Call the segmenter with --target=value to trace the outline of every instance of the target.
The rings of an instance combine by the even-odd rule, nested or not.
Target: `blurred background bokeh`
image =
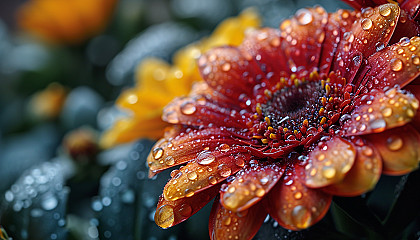
[[[153,57],[172,64],[174,53],[183,47],[207,36],[226,18],[237,16],[251,6],[260,17],[262,26],[278,27],[279,23],[292,15],[297,9],[318,4],[330,11],[348,7],[339,1],[326,0],[176,0],[0,0],[0,224],[13,239],[119,239],[123,240],[138,239],[209,239],[207,225],[210,206],[206,207],[188,221],[168,230],[162,230],[156,226],[153,219],[156,203],[163,187],[169,176],[169,171],[149,180],[145,159],[155,139],[137,137],[123,144],[104,149],[98,144],[102,134],[127,113],[114,105],[122,91],[136,85],[136,72],[139,64],[145,59]],[[290,239],[343,237],[335,228],[330,228],[332,215],[309,231],[293,232],[283,229],[273,220],[268,217],[255,239]],[[402,179],[398,178],[384,178],[392,187]],[[385,209],[391,202],[381,201]],[[5,235],[0,235],[0,239],[6,239]],[[327,236],[323,235],[327,231],[331,233]]]

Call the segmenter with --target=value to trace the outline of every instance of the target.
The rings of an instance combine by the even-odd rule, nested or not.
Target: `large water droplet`
[[[366,18],[361,21],[361,26],[363,30],[368,30],[372,28],[373,24],[372,20],[368,18]]]
[[[163,205],[157,210],[155,216],[155,220],[156,224],[163,228],[166,228],[171,227],[174,222],[174,214],[172,206],[167,205]]]
[[[158,148],[153,149],[153,153],[152,153],[155,160],[157,160],[162,157],[164,152],[162,148],[158,147]]]
[[[385,117],[390,117],[392,114],[393,110],[390,108],[386,108],[382,110],[382,115]]]
[[[299,24],[304,25],[306,25],[312,22],[313,21],[313,17],[311,12],[309,10],[305,9],[301,9],[296,12],[296,18]]]
[[[303,229],[307,228],[310,224],[312,219],[311,212],[306,209],[306,207],[299,205],[295,207],[294,207],[291,214],[292,220],[293,222],[298,228]]]
[[[387,139],[387,147],[392,151],[397,151],[401,149],[403,145],[403,141],[400,137],[396,136],[392,136]]]
[[[403,67],[403,63],[400,59],[396,58],[395,58],[391,60],[390,63],[392,71],[401,71]]]
[[[229,71],[231,68],[231,64],[229,63],[224,63],[222,66],[222,70],[225,71]]]
[[[322,170],[322,174],[325,178],[330,179],[335,177],[336,175],[336,169],[332,167],[328,166],[325,166]]]
[[[383,15],[381,16],[386,17],[390,15],[392,11],[391,7],[388,5],[382,5],[379,7],[379,11],[380,15]]]
[[[210,153],[212,152],[207,151],[203,151],[202,153],[201,151],[197,157],[197,163],[201,164],[202,165],[207,165],[215,161],[215,156]]]
[[[386,124],[385,120],[381,119],[376,119],[370,122],[370,128],[375,131],[378,132],[379,132],[385,129],[386,128]]]
[[[231,170],[227,165],[223,164],[222,164],[218,166],[218,171],[220,175],[220,176],[225,177],[227,177],[231,175]]]
[[[181,112],[186,115],[190,115],[194,113],[196,111],[196,107],[195,107],[194,103],[190,102],[185,102],[187,103],[183,103],[180,108],[181,108]]]
[[[191,180],[196,180],[197,178],[197,174],[194,170],[193,172],[189,172],[187,175],[188,179]]]
[[[54,195],[50,194],[49,194],[44,197],[41,203],[41,207],[45,210],[52,210],[56,208],[58,204],[58,200],[57,199]]]

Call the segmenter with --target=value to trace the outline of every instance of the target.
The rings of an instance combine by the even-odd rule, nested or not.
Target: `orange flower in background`
[[[60,113],[63,107],[65,101],[67,97],[68,89],[57,83],[53,83],[49,85],[45,89],[38,92],[33,95],[30,100],[28,105],[29,111],[34,117],[41,119],[52,119],[57,117]]]
[[[48,42],[66,44],[78,44],[94,36],[102,31],[106,26],[110,18],[116,4],[117,0],[31,0],[21,6],[17,14],[18,23],[21,28],[35,35]]]
[[[152,58],[146,60],[139,64],[136,74],[136,86],[123,92],[117,100],[116,104],[120,107],[129,111],[130,116],[116,122],[103,136],[101,140],[101,146],[105,148],[111,147],[115,145],[128,142],[145,137],[153,139],[157,139],[161,137],[165,129],[169,124],[161,120],[162,110],[175,96],[187,95],[191,88],[193,82],[201,80],[196,61],[200,54],[215,46],[228,45],[238,46],[244,38],[244,33],[247,29],[259,26],[260,22],[259,17],[253,9],[247,9],[240,16],[228,19],[221,23],[216,29],[211,36],[196,43],[190,45],[177,52],[174,57],[172,66],[161,60]]]
[[[209,223],[210,239],[252,239],[268,214],[284,227],[293,230],[306,229],[322,219],[328,210],[333,196],[357,196],[374,188],[382,173],[394,175],[405,174],[417,168],[420,160],[420,137],[416,115],[419,108],[419,92],[409,84],[420,74],[420,37],[402,38],[398,43],[388,44],[398,24],[401,11],[397,4],[386,4],[361,11],[340,10],[330,14],[320,7],[299,10],[294,17],[281,23],[280,30],[267,28],[250,32],[239,47],[220,47],[212,49],[198,59],[199,70],[205,82],[197,83],[188,97],[177,97],[164,109],[163,120],[173,125],[155,145],[147,158],[151,176],[174,166],[184,164],[179,170],[174,170],[158,203],[154,221],[161,227],[167,228],[186,220],[215,197]]]

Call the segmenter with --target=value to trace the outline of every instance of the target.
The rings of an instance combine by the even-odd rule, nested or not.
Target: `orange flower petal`
[[[329,14],[328,23],[325,29],[325,38],[322,44],[322,50],[320,59],[319,68],[320,73],[328,74],[330,70],[338,45],[344,36],[345,33],[350,31],[353,23],[356,19],[356,13],[357,12],[343,9],[339,9],[337,12]]]
[[[229,127],[235,127],[240,128],[245,125],[245,120],[239,119],[239,121],[231,121],[232,117],[239,115],[240,110],[236,110],[231,108],[225,107],[212,103],[212,101],[200,96],[194,97],[182,97],[176,98],[169,104],[165,107],[163,112],[162,119],[167,122],[174,124],[185,124],[195,126],[211,125],[215,123],[223,123],[224,126]],[[242,112],[241,114],[246,114],[246,112]],[[235,105],[231,106],[235,108]]]
[[[196,213],[218,194],[219,190],[218,186],[214,186],[198,193],[192,198],[185,198],[179,199],[175,201],[169,201],[165,200],[163,196],[160,196],[159,201],[156,208],[157,209],[154,218],[157,225],[163,228],[168,228],[178,224],[184,221]]]
[[[251,56],[243,56],[238,48],[230,47],[219,47],[210,50],[199,59],[198,62],[200,72],[203,78],[208,84],[212,88],[220,93],[233,99],[237,100],[241,94],[245,94],[251,96],[253,88],[259,79],[257,79],[257,75],[262,73],[256,62],[252,60]]]
[[[420,159],[420,135],[418,131],[410,125],[407,125],[402,127],[391,129],[381,133],[377,134],[366,135],[365,138],[371,142],[379,152],[383,160],[383,173],[391,175],[401,175],[412,171],[418,167]]]
[[[251,239],[257,233],[265,218],[267,214],[262,205],[263,204],[256,204],[244,211],[240,212],[235,212],[228,210],[223,207],[219,201],[219,198],[216,198],[210,215],[209,228],[209,233],[212,240],[237,239],[246,240]]]
[[[264,203],[266,208],[270,215],[272,217],[282,226],[288,229],[295,230],[299,230],[307,228],[311,226],[320,220],[321,220],[328,210],[332,199],[331,195],[325,193],[319,190],[306,187],[297,177],[293,170],[286,172],[283,179],[270,191]]]
[[[351,114],[351,118],[343,124],[343,128],[347,135],[361,135],[378,132],[381,132],[385,130],[403,125],[412,120],[419,106],[419,101],[410,93],[405,94],[400,90],[396,88],[392,88],[384,93],[377,91],[372,91],[362,96],[359,102],[356,103],[355,109]]]
[[[237,173],[234,180],[221,192],[221,204],[227,209],[235,212],[239,212],[249,208],[262,199],[278,181],[285,170],[275,163],[269,164],[258,163],[252,166],[249,166]]]
[[[418,76],[420,75],[420,37],[414,37],[410,39],[404,37],[397,43],[384,49],[384,50],[373,55],[368,58],[368,64],[367,68],[371,70],[366,74],[365,81],[368,87],[373,88],[382,89],[385,87],[392,87],[397,84],[402,87],[408,84]]]
[[[310,9],[302,9],[298,10],[293,18],[284,21],[280,26],[282,40],[281,43],[281,47],[285,55],[288,60],[289,68],[292,72],[298,72],[300,66],[305,66],[305,70],[311,71],[318,66],[322,45],[325,38],[324,28],[328,21],[328,15],[324,8],[318,6],[318,7]]]
[[[338,72],[350,82],[351,82],[361,64],[363,58],[372,55],[378,47],[387,45],[395,29],[400,12],[399,7],[395,4],[385,4],[372,9],[367,9],[361,13],[362,17],[357,19],[353,24],[352,28],[340,42],[335,62],[339,64],[334,64],[333,70]]]
[[[417,100],[420,99],[420,85],[411,85],[411,84],[406,88],[408,88],[410,92],[414,94]],[[420,109],[418,108],[415,116],[411,123],[416,129],[420,129]]]
[[[380,177],[382,168],[382,162],[381,157],[374,147],[364,144],[362,146],[354,145],[357,152],[355,162],[350,170],[341,181],[328,186],[322,190],[333,195],[344,196],[356,196],[368,191],[374,188]]]
[[[235,143],[235,140],[230,139],[230,132],[223,128],[205,128],[207,129],[199,130],[183,129],[179,136],[175,137],[170,136],[159,140],[154,146],[147,159],[149,168],[152,171],[160,171],[192,160],[198,157],[202,151],[211,151],[215,150],[228,151],[231,145]]]
[[[249,153],[238,153],[241,151],[246,151],[241,148],[231,148],[226,151],[221,150],[217,151],[207,151],[205,150],[198,154],[196,158],[185,166],[180,168],[180,170],[172,174],[173,178],[166,184],[163,193],[166,200],[170,201],[174,201],[181,198],[194,196],[194,194],[212,186],[220,182],[239,171],[250,158]]]
[[[309,153],[308,158],[308,162],[304,168],[299,168],[300,173],[301,171],[303,181],[307,186],[317,188],[326,186],[335,183],[340,182],[353,165],[356,154],[356,150],[352,144],[339,137],[336,137],[323,144],[319,144],[316,148]]]

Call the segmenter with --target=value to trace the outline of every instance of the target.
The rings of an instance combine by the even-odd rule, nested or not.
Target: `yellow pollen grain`
[[[322,97],[321,102],[322,100],[322,105],[325,106],[327,101],[328,100],[324,97]]]
[[[295,87],[297,87],[301,84],[300,83],[299,79],[294,79],[294,83]]]
[[[283,128],[283,132],[287,132],[288,130],[288,128]]]
[[[297,135],[298,133],[298,131],[296,130],[294,130],[294,134]]]
[[[256,108],[257,113],[260,115],[262,114],[262,110],[261,105],[260,103],[257,103]]]
[[[330,94],[331,90],[331,89],[330,85],[326,85],[325,87],[326,93],[328,96]]]
[[[270,126],[267,128],[269,131],[274,131],[274,128]]]
[[[271,99],[272,95],[272,92],[267,89],[265,89],[264,92],[265,96],[270,99]]]
[[[303,122],[304,127],[305,126],[308,126],[309,124],[308,118],[307,120],[306,118]]]
[[[266,144],[270,141],[267,139],[261,139],[261,142],[264,144]]]
[[[290,79],[292,80],[296,79],[297,75],[296,77],[296,74],[291,74]]]
[[[321,87],[324,88],[325,86],[325,80],[321,80]]]
[[[331,103],[332,101],[333,103],[333,97],[330,97],[328,101]]]
[[[276,139],[277,138],[276,134],[272,133],[268,136],[272,139]]]
[[[324,113],[325,109],[324,108],[320,108],[319,112],[319,116],[322,116]]]
[[[284,77],[281,77],[280,79],[280,83],[285,84],[286,80]]]
[[[259,135],[253,135],[252,138],[257,139],[262,139],[263,137]]]
[[[266,117],[264,118],[268,125],[271,125],[271,121],[269,117]]]
[[[327,120],[326,117],[323,117],[320,122],[320,124],[324,124],[326,121]]]

